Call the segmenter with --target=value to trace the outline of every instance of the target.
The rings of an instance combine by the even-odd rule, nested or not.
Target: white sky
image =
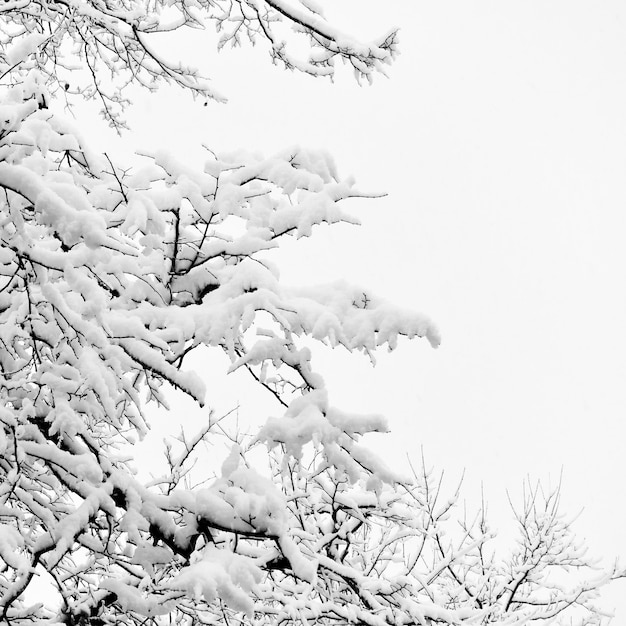
[[[364,358],[322,354],[322,367],[338,407],[386,413],[394,432],[379,448],[393,464],[407,453],[417,458],[422,445],[428,460],[448,474],[450,488],[465,467],[467,503],[478,506],[481,480],[499,526],[506,503],[505,488],[517,494],[526,475],[555,483],[564,468],[563,510],[573,514],[585,509],[575,526],[597,554],[626,557],[623,455],[626,400],[626,186],[626,5],[620,1],[536,0],[448,1],[332,0],[337,25],[366,39],[400,25],[402,54],[390,71],[390,80],[378,77],[373,87],[358,87],[346,70],[332,84],[272,68],[261,50],[217,53],[201,36],[180,42],[180,53],[204,67],[231,101],[226,105],[198,103],[174,90],[139,98],[129,117],[134,130],[133,144],[167,146],[192,158],[201,140],[216,150],[245,147],[266,152],[296,143],[330,150],[343,173],[354,173],[361,188],[388,191],[386,199],[352,203],[364,226],[323,228],[313,240],[296,242],[286,250],[283,276],[286,281],[322,282],[344,276],[399,303],[431,315],[442,331],[443,345],[435,352],[424,342],[408,342],[372,370]],[[254,405],[235,379],[230,386],[219,383],[217,397],[208,401],[226,410],[241,401],[242,412]],[[614,624],[626,623],[625,582],[611,592],[609,603],[619,608]]]

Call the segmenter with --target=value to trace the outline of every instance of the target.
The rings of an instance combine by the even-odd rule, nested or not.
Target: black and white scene
[[[2,0],[0,13],[0,626],[623,626],[626,622],[626,497],[624,459],[626,406],[626,4],[613,0]]]

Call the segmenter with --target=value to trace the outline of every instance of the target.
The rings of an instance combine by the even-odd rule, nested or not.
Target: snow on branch
[[[325,304],[334,321],[324,329],[314,319],[323,315],[324,298],[283,288],[277,268],[267,257],[284,237],[313,236],[316,225],[355,220],[340,207],[344,199],[362,196],[350,179],[341,179],[329,155],[293,148],[267,158],[240,153],[209,159],[204,167],[190,169],[163,153],[144,158],[131,171],[91,152],[61,118],[40,106],[20,84],[6,94],[6,122],[0,138],[0,185],[2,189],[0,323],[2,486],[0,493],[3,575],[0,579],[0,616],[16,623],[32,616],[23,596],[40,566],[50,572],[62,600],[61,614],[69,617],[123,614],[130,622],[160,615],[206,612],[219,600],[231,611],[255,612],[265,604],[258,594],[267,572],[286,571],[302,584],[315,585],[318,563],[294,528],[283,485],[237,461],[244,453],[235,449],[220,476],[198,490],[180,483],[196,456],[196,444],[220,432],[212,422],[180,457],[168,480],[145,485],[134,476],[120,448],[148,431],[145,403],[168,404],[168,388],[205,402],[205,384],[197,374],[184,368],[188,353],[202,345],[227,352],[236,367],[263,368],[268,358],[291,387],[284,395],[288,418],[308,423],[296,408],[324,395],[323,379],[311,369],[311,352],[296,347],[294,336],[342,342],[350,349],[374,350],[377,342],[353,338],[361,325],[393,344],[397,335],[425,335],[419,318],[391,317],[386,323],[350,320],[351,306]],[[326,463],[319,471],[345,471],[368,491],[379,490],[384,480],[391,485],[396,477],[352,438],[387,428],[381,418],[355,418],[325,405],[307,441],[326,444]],[[270,318],[281,348],[265,351],[255,337],[260,317]],[[42,619],[52,616],[44,606],[32,610]],[[31,83],[46,93],[34,74]],[[263,373],[256,380],[270,385]]]
[[[273,61],[314,76],[333,76],[335,59],[339,59],[353,67],[356,78],[371,81],[397,54],[397,32],[392,31],[377,41],[365,44],[342,32],[324,19],[311,2],[272,0],[202,0],[190,3],[184,0],[147,2],[113,0],[105,3],[91,0],[52,1],[38,0],[29,3],[5,2],[1,9],[2,29],[6,36],[0,44],[0,77],[10,76],[13,83],[23,83],[41,108],[47,108],[49,97],[61,98],[69,106],[79,98],[96,99],[105,120],[116,129],[126,128],[122,110],[129,104],[126,87],[132,83],[153,91],[161,83],[173,84],[197,97],[225,102],[224,97],[197,68],[180,62],[165,51],[163,36],[187,29],[215,28],[220,35],[218,46],[241,44],[244,39],[256,44],[262,42],[269,51]],[[309,56],[303,58],[294,51],[293,34],[304,34],[308,42]],[[34,86],[29,76],[32,70],[38,70],[39,84]]]
[[[220,98],[196,70],[165,58],[152,39],[157,33],[214,23],[226,44],[245,37],[266,42],[274,60],[315,75],[332,75],[334,60],[342,59],[368,80],[396,55],[396,32],[368,45],[360,43],[328,24],[315,0],[205,0],[140,3],[134,0],[4,2],[1,17],[0,171],[0,621],[11,625],[200,624],[421,626],[435,624],[489,624],[600,623],[604,613],[593,603],[599,587],[625,574],[619,567],[597,573],[558,511],[559,493],[532,490],[516,515],[520,535],[510,554],[496,555],[483,510],[470,522],[454,518],[459,492],[440,503],[440,485],[426,469],[407,481],[364,445],[363,438],[389,429],[384,417],[340,410],[330,402],[322,375],[313,368],[315,342],[365,353],[374,361],[377,348],[394,349],[401,337],[423,338],[436,347],[440,336],[428,317],[390,305],[367,290],[342,281],[323,286],[283,285],[276,248],[287,238],[311,237],[321,224],[358,223],[344,208],[345,199],[371,197],[341,175],[329,155],[295,146],[266,157],[241,152],[212,156],[191,168],[164,151],[139,157],[129,168],[113,156],[96,154],[54,106],[80,96],[99,99],[106,120],[120,128],[126,81],[153,89],[161,81],[172,82],[199,96]],[[253,434],[230,436],[221,419],[201,407],[213,400],[205,372],[190,370],[188,355],[203,348],[221,352],[230,359],[230,372],[242,369],[275,400],[275,410]],[[133,444],[149,432],[151,405],[166,407],[176,393],[193,398],[203,422],[196,434],[166,441],[163,476],[144,480],[133,467]],[[306,36],[311,48],[308,60],[294,57],[280,27]],[[231,449],[220,470],[211,466],[203,445],[225,441]],[[47,580],[47,595],[32,602],[36,578]]]

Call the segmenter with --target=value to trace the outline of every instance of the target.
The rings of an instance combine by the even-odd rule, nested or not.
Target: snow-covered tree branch
[[[226,0],[124,2],[74,1],[56,0],[52,2],[8,2],[1,8],[4,67],[0,74],[5,82],[17,83],[35,68],[50,95],[38,94],[40,106],[47,106],[47,99],[51,96],[70,105],[76,96],[98,99],[103,117],[114,127],[125,127],[122,111],[128,102],[123,90],[131,83],[154,90],[163,82],[177,85],[198,97],[224,100],[224,96],[196,68],[185,65],[158,46],[158,35],[189,28],[200,29],[213,25],[220,34],[217,46],[238,45],[245,41],[265,46],[275,63],[316,76],[333,77],[335,62],[338,58],[351,66],[357,79],[364,78],[371,82],[375,73],[383,71],[397,53],[397,33],[392,31],[374,42],[362,43],[338,30],[323,17],[321,8],[311,1],[257,0],[232,1]],[[292,33],[306,38],[309,52],[303,56],[295,51]]]
[[[445,538],[457,497],[443,503],[428,471],[407,482],[362,444],[363,435],[388,430],[384,417],[339,411],[329,400],[323,377],[312,368],[311,344],[319,342],[372,356],[379,347],[394,349],[400,337],[424,338],[437,347],[439,334],[426,316],[394,307],[362,287],[341,281],[322,286],[284,285],[272,254],[285,238],[313,236],[316,225],[356,221],[343,207],[348,199],[369,197],[349,178],[341,177],[330,155],[293,147],[268,157],[239,152],[208,156],[192,168],[166,151],[138,156],[130,168],[111,155],[94,153],[80,131],[57,110],[78,96],[99,98],[106,120],[121,127],[125,85],[133,83],[153,89],[163,80],[205,97],[219,97],[195,71],[166,58],[151,39],[156,33],[214,23],[222,33],[221,45],[246,37],[267,42],[273,59],[315,75],[331,75],[335,58],[342,58],[367,80],[395,55],[395,32],[367,45],[340,33],[311,1],[69,2],[6,2],[0,12],[2,79],[0,118],[0,619],[9,624],[37,622],[76,624],[153,623],[352,623],[373,626],[443,623],[523,624],[570,617],[570,608],[582,609],[588,621],[601,614],[590,602],[597,588],[620,572],[574,582],[548,581],[548,570],[588,569],[588,564],[557,512],[558,492],[537,507],[535,491],[518,517],[522,539],[512,555],[498,562],[486,553],[489,536],[484,520],[463,525],[457,542]],[[187,368],[189,353],[209,349],[225,352],[233,370],[243,369],[276,400],[276,411],[249,440],[235,439],[216,479],[204,464],[205,477],[197,487],[187,480],[204,441],[226,437],[220,421],[206,408],[206,424],[196,436],[167,443],[163,477],[145,482],[132,470],[131,444],[148,433],[150,402],[167,406],[170,393],[187,394],[201,407],[212,402],[201,373]],[[306,35],[312,49],[308,60],[293,56],[280,28]],[[50,597],[34,603],[27,590],[42,576],[48,580]],[[270,472],[263,473],[248,460],[259,449],[266,449]]]

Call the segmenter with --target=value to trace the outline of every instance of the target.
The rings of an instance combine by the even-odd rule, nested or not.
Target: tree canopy
[[[330,402],[322,376],[312,368],[312,341],[372,355],[380,347],[394,348],[401,337],[425,338],[436,348],[440,336],[428,317],[390,305],[365,288],[340,281],[324,286],[284,285],[272,254],[284,238],[313,236],[316,225],[357,221],[343,208],[347,199],[369,197],[341,175],[329,154],[292,147],[267,158],[242,151],[208,156],[192,168],[165,150],[138,157],[131,170],[88,146],[89,123],[78,129],[60,110],[77,98],[97,98],[106,121],[121,130],[127,85],[140,84],[152,90],[168,81],[203,97],[221,97],[196,71],[166,58],[150,41],[155,33],[213,24],[222,35],[220,44],[262,40],[275,63],[318,76],[330,76],[339,58],[369,81],[396,53],[395,31],[370,44],[362,44],[325,21],[316,2],[271,0],[176,2],[95,1],[7,2],[2,7],[0,138],[1,235],[0,266],[0,618],[7,623],[113,624],[118,623],[351,623],[365,625],[492,623],[599,623],[602,613],[592,602],[600,586],[621,572],[594,573],[558,509],[558,494],[533,487],[518,514],[520,541],[501,559],[487,547],[491,535],[482,509],[475,518],[450,522],[458,495],[443,500],[436,479],[424,466],[410,481],[399,475],[360,442],[364,435],[389,429],[384,417],[343,412]],[[150,402],[167,406],[170,393],[186,393],[201,407],[212,402],[201,373],[187,369],[187,355],[204,347],[225,352],[233,370],[244,368],[274,399],[281,410],[248,439],[235,437],[218,477],[192,485],[190,469],[202,455],[201,442],[229,435],[208,408],[204,426],[198,434],[170,442],[165,451],[165,474],[143,481],[132,469],[132,442],[148,433]],[[37,577],[47,579],[50,598],[34,602],[27,591]],[[288,30],[304,37],[310,48],[303,58],[291,50]],[[267,448],[267,471],[249,462],[249,451]]]

